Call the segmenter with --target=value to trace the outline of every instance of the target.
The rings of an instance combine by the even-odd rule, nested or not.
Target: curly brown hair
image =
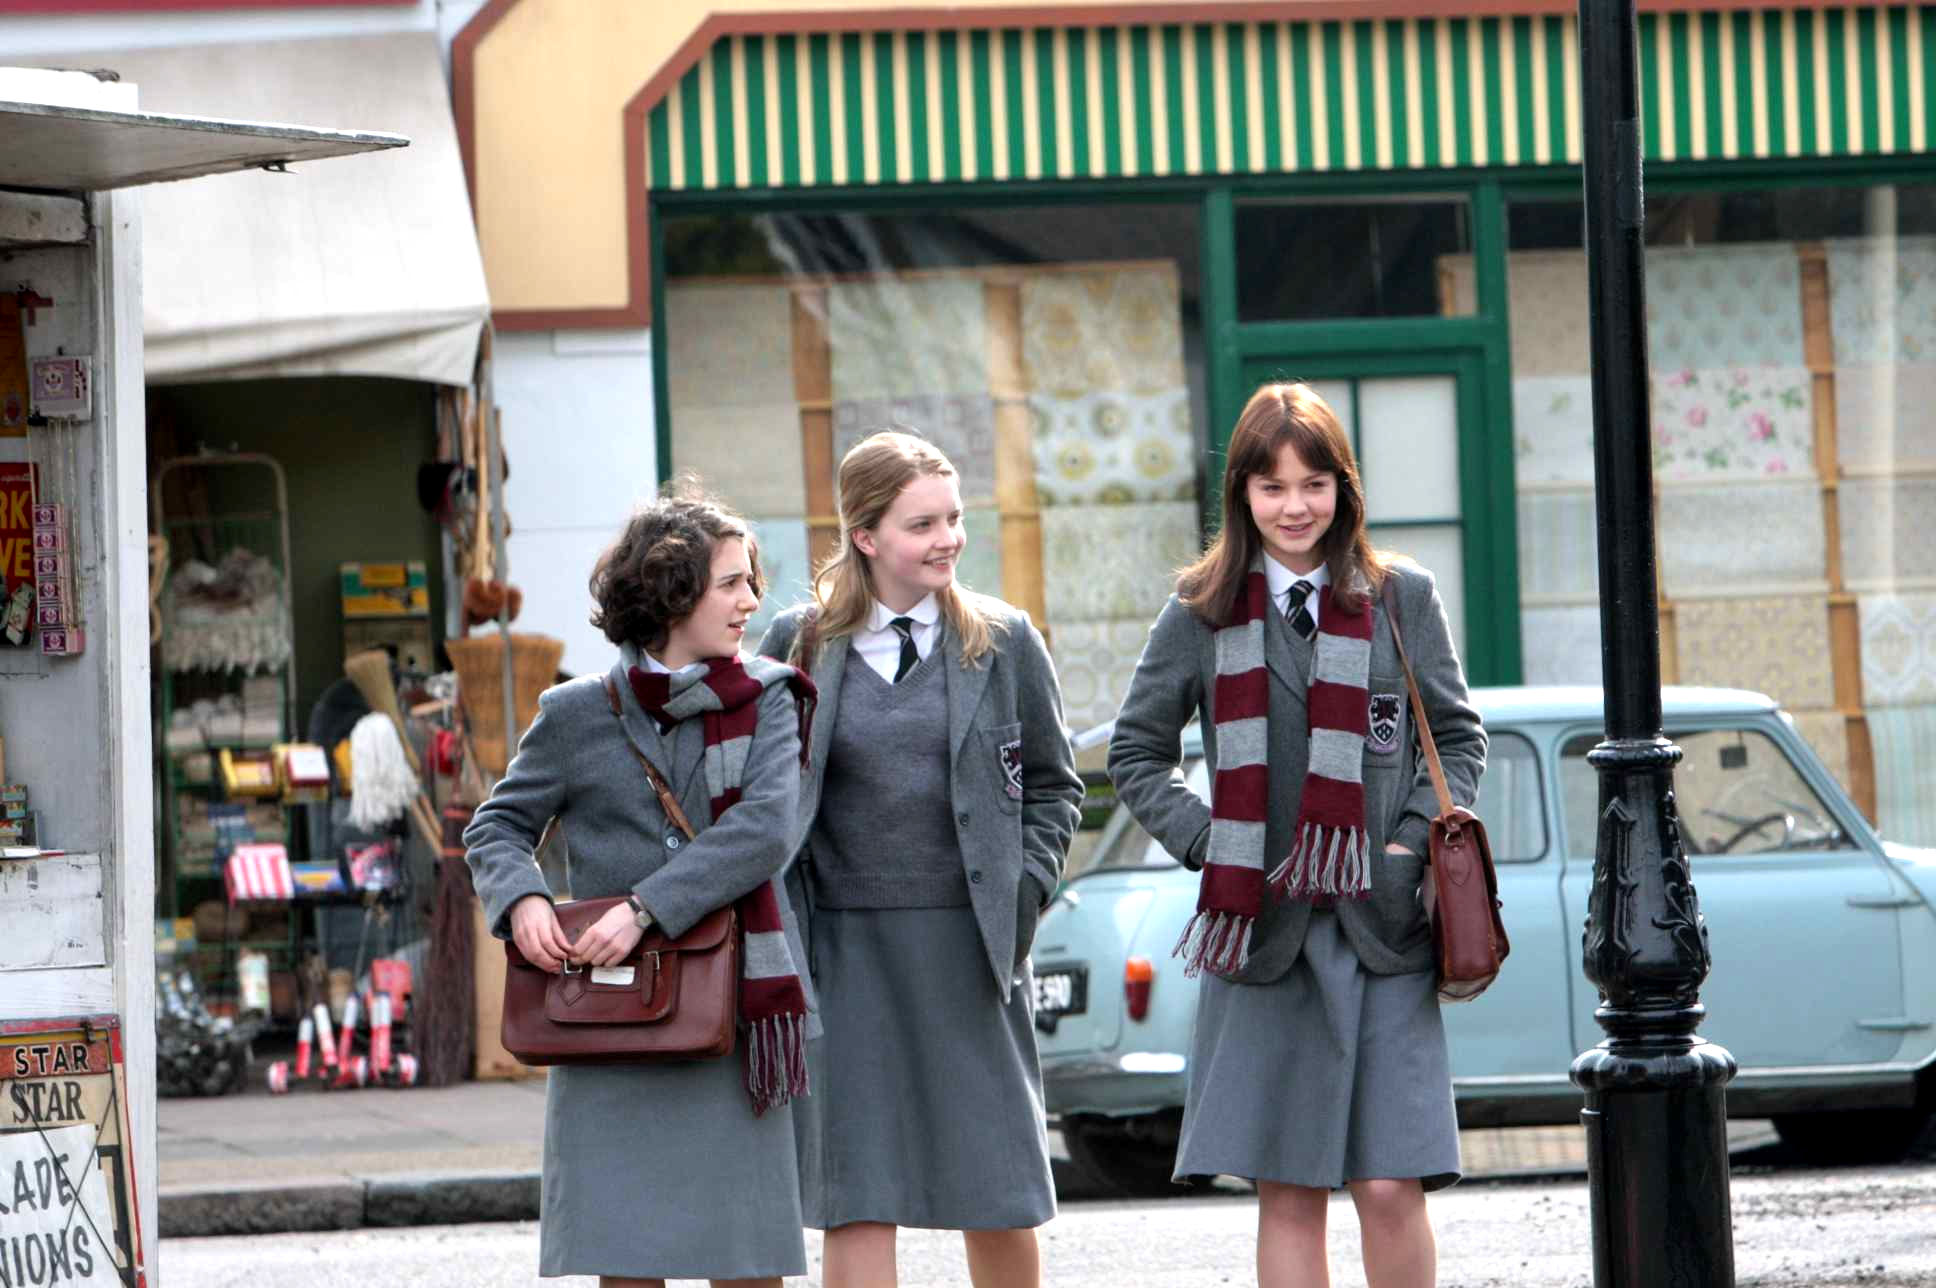
[[[602,553],[591,572],[589,587],[596,606],[590,620],[613,644],[631,644],[649,650],[663,649],[670,628],[691,614],[708,589],[717,542],[736,537],[746,542],[753,594],[762,596],[765,588],[757,541],[744,519],[697,489],[689,480],[680,480],[660,499],[635,512],[615,542]]]

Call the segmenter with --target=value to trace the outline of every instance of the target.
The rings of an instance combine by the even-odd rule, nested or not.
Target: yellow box
[[[368,617],[427,617],[429,613],[426,564],[419,560],[391,563],[367,562],[345,562],[339,565],[342,613],[345,620]]]

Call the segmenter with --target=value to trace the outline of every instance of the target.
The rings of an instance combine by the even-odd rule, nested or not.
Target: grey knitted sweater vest
[[[810,840],[814,897],[819,906],[844,909],[966,906],[970,901],[953,815],[944,650],[935,649],[896,685],[881,676],[855,652],[848,657],[836,709],[821,716],[833,719],[819,808]]]

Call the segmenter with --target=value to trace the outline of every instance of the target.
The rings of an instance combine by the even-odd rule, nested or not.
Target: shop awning
[[[138,86],[142,111],[318,123],[408,136],[409,148],[291,167],[288,174],[252,171],[151,188],[143,197],[144,310],[147,378],[158,384],[307,374],[385,376],[452,384],[468,383],[489,305],[436,37],[426,32],[317,40],[211,45],[70,56],[60,62],[110,68]]]

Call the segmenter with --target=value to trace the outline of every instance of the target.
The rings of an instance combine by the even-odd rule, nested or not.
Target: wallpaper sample
[[[1839,511],[1845,584],[1857,586],[1895,579],[1936,578],[1936,540],[1932,540],[1932,517],[1936,515],[1936,477],[1898,478],[1844,479],[1840,489]]]
[[[1838,458],[1843,467],[1872,469],[1936,463],[1936,361],[1898,364],[1864,364],[1837,368],[1834,378]]]
[[[931,394],[882,399],[836,401],[834,412],[834,458],[836,466],[848,450],[870,434],[889,427],[915,431],[939,448],[956,468],[965,505],[992,502],[995,494],[995,437],[992,400],[986,393],[942,395]]]
[[[1876,766],[1878,829],[1888,839],[1912,845],[1936,846],[1936,756],[1936,705],[1869,710],[1866,715]]]
[[[1028,399],[1039,502],[1044,506],[1196,500],[1196,462],[1187,389],[1180,387],[1154,394],[1099,393],[1077,398],[1034,394]]]
[[[1589,360],[1586,259],[1582,250],[1514,251],[1508,254],[1507,302],[1514,381],[1529,376],[1582,376],[1590,370]],[[1442,256],[1438,264],[1449,279],[1453,315],[1472,315],[1477,305],[1474,261],[1471,255]]]
[[[1805,366],[1798,262],[1792,245],[1703,245],[1688,247],[1649,247],[1645,256],[1649,351],[1654,370],[1748,366]]]
[[[1161,610],[1173,588],[1175,571],[1199,553],[1198,508],[1193,502],[1055,507],[1042,511],[1045,598],[1048,620],[1054,624],[1128,618],[1148,624]]]
[[[1521,595],[1566,596],[1589,596],[1597,594],[1597,550],[1593,492],[1587,491],[1522,491],[1518,498],[1518,538]]]
[[[1857,597],[1862,659],[1863,700],[1866,708],[1936,704],[1936,592],[1895,594],[1864,594]]]
[[[994,508],[968,508],[964,514],[966,545],[957,565],[956,580],[974,590],[997,597],[1004,597],[1002,551],[999,514]]]
[[[1515,448],[1515,470],[1518,483],[1564,482],[1590,485],[1593,479],[1593,434],[1590,377],[1584,375],[1516,376],[1512,383]]]
[[[1597,685],[1602,682],[1599,607],[1592,605],[1523,608],[1521,618],[1523,676],[1527,684],[1580,684]]]
[[[666,293],[666,326],[668,392],[675,422],[688,407],[769,406],[794,403],[795,395],[792,366],[791,295],[785,286],[751,285],[668,285]]]
[[[1846,719],[1839,711],[1791,712],[1797,730],[1836,780],[1847,791],[1850,778]]]
[[[1185,386],[1178,280],[1173,267],[1140,266],[1032,273],[1023,280],[1021,298],[1024,381],[1029,392],[1054,398],[1082,398],[1093,394],[1162,395]]]
[[[983,285],[973,278],[907,276],[834,284],[829,292],[833,398],[838,401],[893,399],[916,395],[986,393],[988,389]]]
[[[1826,538],[1821,490],[1812,480],[1807,482],[1660,488],[1657,503],[1657,553],[1666,592],[1675,597],[1707,591],[1722,591],[1745,584],[1822,583],[1826,577]]]
[[[674,405],[672,409],[672,456],[674,473],[695,473],[708,490],[722,497],[733,509],[746,514],[803,515],[807,508],[800,415],[796,404],[789,401],[775,404],[703,405]]]
[[[1829,708],[1834,704],[1826,596],[1814,595],[1677,601],[1676,618],[1680,683],[1741,688],[1762,692],[1789,709]]]
[[[1109,621],[1055,623],[1052,630],[1052,651],[1063,697],[1065,722],[1072,731],[1079,732],[1114,718],[1126,692],[1148,635],[1150,622],[1141,618]]]
[[[1827,241],[1831,317],[1835,360],[1838,366],[1895,361],[1912,363],[1936,361],[1936,238],[1834,239]]]
[[[1814,475],[1812,396],[1812,377],[1804,367],[1765,367],[1655,369],[1651,392],[1655,472],[1664,479]]]
[[[749,653],[756,648],[764,631],[778,613],[811,597],[807,526],[804,518],[756,518],[750,520],[758,545],[766,587],[758,610],[748,623],[744,647]]]

